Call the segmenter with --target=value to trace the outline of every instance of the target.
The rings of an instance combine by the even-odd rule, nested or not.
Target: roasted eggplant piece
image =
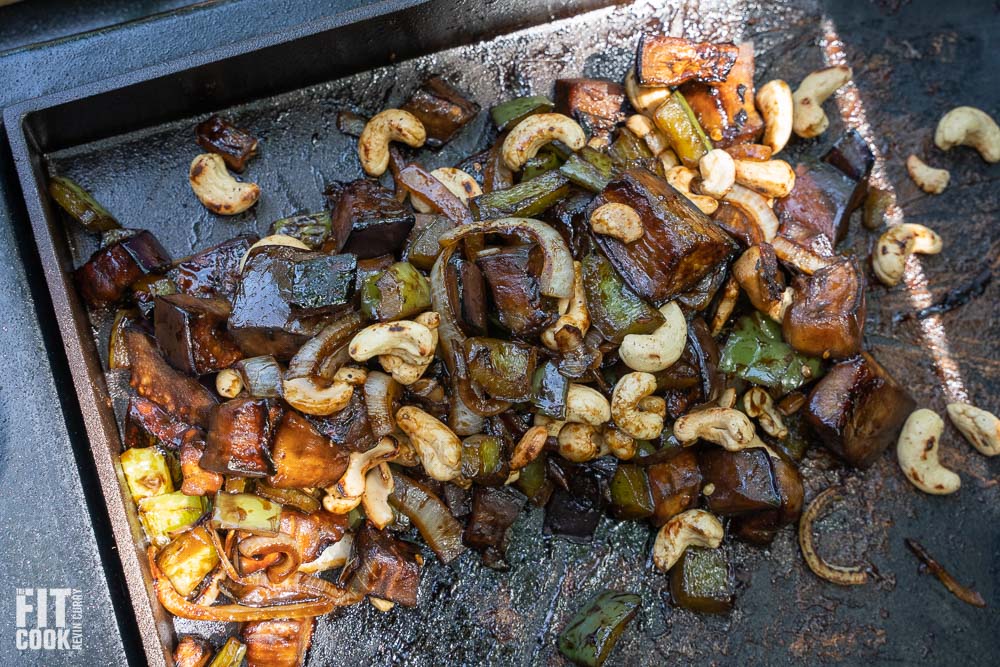
[[[470,378],[492,397],[502,400],[517,402],[529,400],[532,396],[532,387],[531,382],[537,363],[537,349],[533,346],[491,338],[472,337],[465,340],[465,351]]]
[[[706,549],[689,546],[670,572],[670,584],[671,598],[676,605],[695,612],[721,614],[729,612],[732,608],[735,600],[735,583],[732,569],[722,548]]]
[[[627,286],[606,258],[598,253],[592,253],[583,259],[581,270],[589,310],[593,326],[605,340],[618,344],[629,334],[649,334],[664,323],[663,315],[638,296]]]
[[[409,607],[416,607],[419,586],[420,566],[417,560],[418,550],[411,544],[394,537],[390,532],[377,530],[370,522],[365,522],[355,536],[355,551],[357,563],[351,582],[351,587],[364,593]]]
[[[406,242],[402,256],[403,260],[409,262],[421,270],[429,271],[441,250],[439,239],[441,235],[455,227],[457,223],[442,215],[434,214],[415,214],[415,223]]]
[[[565,418],[566,404],[570,380],[560,373],[556,363],[550,360],[537,368],[532,378],[532,392],[531,401],[535,408],[537,413],[556,419],[561,419]]]
[[[276,488],[288,488],[325,487],[333,485],[342,477],[347,468],[349,452],[336,445],[318,431],[305,417],[294,411],[289,410],[283,416],[278,426],[270,450],[275,472],[267,479],[269,485]]]
[[[296,215],[280,219],[272,223],[269,234],[273,235],[278,234],[292,237],[301,241],[312,250],[320,250],[330,236],[332,229],[332,217],[328,211],[322,211],[317,213]]]
[[[196,380],[179,372],[169,365],[159,352],[153,339],[143,332],[132,330],[125,333],[131,372],[130,384],[139,395],[155,403],[172,415],[185,422],[206,428],[217,402],[213,394]]]
[[[199,464],[206,470],[239,477],[265,477],[275,473],[275,467],[271,457],[271,444],[284,410],[267,399],[234,399],[219,406],[213,413],[206,439],[206,448]]]
[[[167,275],[176,285],[180,291],[194,296],[211,297],[221,296],[231,301],[237,289],[240,279],[240,262],[258,238],[253,235],[240,235],[202,251],[178,263]]]
[[[500,323],[516,336],[530,336],[538,333],[558,318],[554,300],[541,296],[538,278],[542,265],[542,253],[533,245],[516,245],[488,250],[480,254],[476,261],[489,287]]]
[[[58,205],[87,231],[94,233],[99,233],[121,228],[119,223],[90,193],[77,183],[69,178],[56,176],[51,178],[49,182],[49,193]]]
[[[697,80],[707,82],[721,82],[725,80],[737,59],[739,51],[735,45],[723,43],[696,42],[684,38],[644,34],[639,42],[636,60],[636,71],[638,83],[644,86],[677,86],[689,80]]]
[[[336,184],[326,190],[332,213],[332,233],[321,249],[325,252],[339,252],[352,253],[361,260],[387,254],[398,255],[401,248],[414,223],[414,213],[398,201],[393,193],[374,180],[360,179],[346,184]]]
[[[189,496],[204,496],[213,495],[222,488],[224,481],[223,475],[203,469],[200,464],[204,451],[205,445],[200,433],[196,432],[189,433],[181,445],[179,456],[182,478],[181,492]]]
[[[702,81],[692,81],[679,88],[705,132],[717,148],[747,143],[753,140],[763,129],[764,123],[757,111],[754,100],[754,50],[751,41],[739,44],[738,54],[728,74],[723,81],[716,83],[706,83]]]
[[[862,469],[870,467],[888,446],[895,441],[904,421],[915,408],[915,403],[906,391],[866,352],[835,365],[810,393],[805,415],[806,421],[818,439],[831,451],[853,466]]]
[[[361,310],[365,316],[378,321],[389,321],[408,318],[428,309],[431,305],[429,281],[409,262],[397,262],[378,274],[368,277],[364,282],[361,289]]]
[[[764,236],[759,226],[754,224],[741,210],[723,200],[711,217],[716,224],[731,237],[739,242],[742,246],[747,247],[765,242]]]
[[[780,528],[798,521],[803,507],[804,491],[801,475],[794,463],[783,458],[772,456],[771,461],[774,472],[775,483],[781,498],[781,505],[780,509],[759,512],[734,518],[731,525],[734,533],[743,540],[756,545],[765,546],[771,542]]]
[[[822,234],[834,245],[842,241],[847,232],[849,218],[854,202],[857,183],[838,169],[824,162],[800,162],[795,168],[795,186],[788,196],[777,200],[774,210],[781,224],[779,234],[797,242],[802,232],[795,233],[796,226]]]
[[[792,303],[786,311],[782,327],[784,338],[794,349],[803,354],[816,357],[840,359],[856,355],[861,349],[866,314],[865,279],[856,258],[843,258],[838,261],[818,271],[811,276],[797,276],[793,282],[794,295]]]
[[[304,663],[306,654],[311,643],[314,625],[314,619],[310,617],[293,619],[281,619],[253,622],[244,624],[239,634],[246,647],[246,667],[301,667]]]
[[[609,495],[609,481],[614,472],[615,460],[597,460],[588,464],[573,464],[561,459],[548,458],[549,475],[555,479],[557,485],[546,507],[543,528],[544,534],[562,537],[570,541],[580,543],[590,542],[606,506]]]
[[[696,453],[688,448],[679,451],[666,462],[654,464],[648,467],[648,481],[654,508],[651,520],[655,526],[661,526],[674,516],[697,505],[703,480]]]
[[[95,308],[100,308],[116,303],[126,296],[130,287],[145,275],[162,271],[171,263],[171,257],[150,232],[142,230],[102,248],[93,254],[87,262],[76,271],[76,278],[81,294],[88,304]]]
[[[213,115],[196,126],[195,131],[197,143],[207,152],[220,155],[230,169],[242,173],[248,160],[256,154],[259,142],[247,132],[232,125],[217,115]]]
[[[867,143],[856,129],[851,129],[844,134],[823,157],[823,161],[834,166],[855,182],[855,187],[847,206],[848,215],[861,205],[865,199],[868,191],[868,178],[874,165],[875,157]]]
[[[179,292],[177,285],[172,279],[166,276],[157,274],[147,274],[135,282],[131,288],[131,298],[144,318],[152,318],[155,306],[155,302],[158,297],[173,295]]]
[[[477,486],[473,494],[472,509],[463,534],[463,540],[465,544],[483,554],[484,564],[495,569],[506,569],[505,559],[508,531],[516,520],[525,502],[525,497],[507,487],[496,488]]]
[[[616,126],[625,120],[627,104],[624,87],[619,83],[601,79],[574,78],[570,79],[557,79],[555,83],[555,110],[576,120],[590,137],[609,137]]]
[[[441,146],[451,140],[455,134],[478,114],[480,107],[477,103],[465,97],[441,77],[435,76],[427,80],[422,85],[404,105],[403,109],[415,115],[425,127],[427,135],[427,145],[433,148]]]
[[[222,298],[199,298],[184,293],[157,298],[154,316],[155,335],[166,358],[174,367],[190,375],[203,375],[230,367],[244,355],[225,329],[230,310],[230,304]]]
[[[697,285],[702,279],[733,254],[737,245],[708,218],[698,210],[683,196],[654,174],[641,169],[629,169],[607,186],[592,202],[590,211],[608,203],[618,203],[632,207],[640,216],[644,230],[643,237],[627,245],[613,236],[596,235],[596,241],[620,275],[638,295],[659,305]]]
[[[311,415],[310,420],[320,433],[331,440],[333,444],[351,451],[366,451],[376,444],[376,439],[372,431],[362,391],[355,390],[345,408],[331,415],[320,417]]]
[[[211,643],[206,639],[189,635],[180,638],[173,652],[174,667],[206,667],[211,659],[213,651]]]
[[[158,446],[170,450],[178,450],[183,443],[189,431],[198,430],[169,413],[152,401],[136,396],[131,396],[127,408],[124,426],[124,443],[126,448]]]
[[[417,164],[409,164],[400,171],[397,178],[399,184],[408,191],[412,199],[420,200],[432,210],[445,216],[456,223],[463,223],[471,221],[471,214],[464,201],[457,196],[437,178]]]
[[[457,255],[453,255],[446,270],[446,285],[451,303],[457,304],[456,313],[458,324],[467,335],[485,335],[487,328],[487,305],[486,284],[482,272],[475,262],[467,261]]]
[[[732,452],[715,446],[699,451],[698,460],[705,485],[714,484],[714,490],[707,498],[707,505],[713,513],[723,516],[734,516],[763,510],[778,509],[783,503],[777,484],[771,458],[764,448],[753,448]]]

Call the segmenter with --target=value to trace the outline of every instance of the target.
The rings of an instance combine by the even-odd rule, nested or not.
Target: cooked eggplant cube
[[[321,253],[303,253],[295,257],[291,265],[291,279],[287,288],[288,294],[288,302],[298,313],[312,315],[332,312],[350,303],[354,289],[357,258],[351,254],[328,255]]]
[[[155,301],[157,297],[177,294],[179,290],[173,280],[166,276],[155,274],[147,274],[134,283],[131,288],[131,297],[138,309],[144,317],[151,318],[155,307]]]
[[[856,258],[842,258],[838,261],[821,269],[811,276],[798,276],[793,282],[794,297],[784,316],[782,331],[785,340],[798,352],[815,357],[839,359],[854,356],[861,350],[866,314],[866,280]]]
[[[197,143],[206,151],[220,155],[226,163],[228,167],[238,172],[242,172],[245,168],[247,161],[257,153],[258,141],[254,137],[245,131],[235,127],[217,115],[213,116],[198,124],[195,129]]]
[[[166,274],[180,291],[191,295],[209,297],[221,296],[231,301],[240,282],[240,263],[250,248],[258,239],[255,235],[241,235],[206,249],[180,262]]]
[[[624,87],[619,83],[601,79],[574,78],[570,79],[557,79],[555,83],[555,111],[574,118],[582,126],[589,136],[608,137],[616,126],[625,120],[627,103]]]
[[[806,421],[823,445],[853,466],[862,469],[870,467],[891,443],[895,442],[903,423],[915,408],[915,403],[904,388],[900,386],[878,362],[866,352],[857,357],[835,365],[810,393],[806,411]]]
[[[349,183],[329,188],[327,192],[331,205],[332,229],[330,238],[325,242],[322,249],[326,252],[339,252],[352,253],[360,259],[366,259],[388,254],[398,255],[414,224],[414,213],[396,199],[394,194],[373,180],[361,179]]]
[[[352,451],[365,451],[374,446],[376,439],[373,433],[362,391],[355,390],[345,408],[331,415],[325,416],[310,416],[309,420],[316,429],[336,446]]]
[[[672,517],[696,506],[700,495],[703,480],[696,453],[689,449],[683,449],[665,462],[648,466],[648,481],[654,507],[652,523],[657,526],[662,526]]]
[[[557,319],[557,312],[553,301],[541,295],[538,279],[542,260],[541,252],[532,245],[517,245],[491,250],[477,258],[477,264],[482,272],[490,289],[500,323],[516,336],[526,336],[538,333]]]
[[[204,299],[185,294],[176,294],[157,298],[154,316],[155,335],[167,360],[176,368],[188,374],[198,376],[214,372],[229,367],[244,356],[225,328],[230,309],[229,303],[221,298]]]
[[[305,417],[293,411],[287,411],[283,417],[277,429],[271,449],[271,454],[275,471],[268,479],[269,485],[280,489],[330,486],[337,482],[346,470],[349,452],[334,444],[320,433]]]
[[[709,84],[701,81],[691,81],[680,87],[680,91],[691,108],[704,131],[716,146],[720,148],[752,141],[765,126],[756,108],[754,100],[754,50],[751,41],[739,44],[737,57],[725,80]]]
[[[275,472],[271,456],[271,446],[283,409],[267,399],[234,399],[219,406],[213,413],[206,439],[206,448],[200,464],[205,470],[241,477],[265,477]]]
[[[566,410],[566,402],[570,381],[558,371],[557,363],[549,360],[535,370],[532,380],[532,396],[530,400],[538,413],[556,419],[564,419]]]
[[[186,438],[180,449],[179,457],[182,476],[181,491],[187,495],[198,496],[214,495],[221,488],[224,482],[224,476],[218,473],[205,470],[200,464],[204,452],[205,444],[200,435],[199,435]]]
[[[868,144],[856,129],[850,129],[840,137],[823,157],[823,161],[832,165],[852,179],[859,182],[866,181],[874,165],[875,158]]]
[[[460,257],[456,254],[452,256],[446,271],[446,285],[451,301],[459,306],[456,313],[458,322],[463,331],[469,335],[481,335],[486,333],[487,325],[487,307],[486,284],[482,272],[476,264]]]
[[[695,286],[708,274],[733,254],[737,245],[710,219],[698,210],[683,196],[654,174],[642,169],[632,168],[611,182],[592,202],[590,211],[608,203],[618,203],[630,206],[639,214],[644,230],[642,237],[628,245],[609,235],[595,235],[598,244],[620,275],[638,295],[660,305]]]
[[[375,597],[392,601],[407,607],[416,607],[419,587],[420,566],[417,560],[417,550],[414,546],[395,537],[388,531],[380,531],[366,521],[359,530],[355,539],[355,552],[358,565],[352,580],[352,587]]]
[[[124,443],[127,448],[161,447],[173,451],[179,449],[183,443],[188,432],[196,429],[189,424],[170,414],[154,402],[138,396],[131,396],[127,407],[124,428]]]
[[[60,207],[89,232],[98,233],[120,228],[119,223],[90,193],[77,183],[69,178],[56,176],[49,180],[49,193]]]
[[[170,256],[150,232],[143,230],[122,239],[95,252],[87,262],[76,271],[76,280],[83,298],[93,307],[98,308],[114,304],[126,296],[130,287],[144,275],[158,272],[166,268],[171,262]]]
[[[801,162],[794,167],[796,175],[794,188],[789,195],[776,201],[774,210],[781,224],[779,233],[794,241],[800,240],[791,231],[797,227],[823,234],[831,247],[842,241],[846,235],[857,183],[838,169],[824,162]]]
[[[455,227],[457,223],[442,215],[434,214],[415,214],[415,223],[407,239],[403,252],[402,259],[409,262],[421,270],[429,271],[441,251],[439,240],[441,235]]]
[[[734,534],[745,541],[762,546],[769,544],[781,527],[797,522],[801,514],[804,495],[804,490],[801,475],[794,463],[781,457],[772,456],[771,460],[777,488],[781,497],[781,509],[758,512],[734,518],[730,528]]]
[[[218,564],[220,559],[205,527],[199,526],[183,533],[177,537],[157,555],[156,560],[158,566],[180,595],[186,597],[196,590],[201,582]]]
[[[247,667],[298,667],[304,664],[306,654],[311,642],[315,620],[309,617],[293,619],[279,619],[247,623],[240,629],[240,636],[245,644],[246,650],[245,654]],[[236,661],[233,665],[243,664]]]
[[[732,608],[735,600],[735,585],[733,573],[723,549],[705,549],[697,547],[688,547],[680,559],[671,570],[670,575],[671,600],[679,606],[698,613],[708,613],[721,614],[729,612]]]
[[[132,330],[125,333],[131,372],[130,385],[143,397],[149,399],[180,420],[198,426],[207,426],[217,402],[213,394],[196,380],[174,369],[161,355],[153,339],[143,332]]]
[[[239,374],[243,383],[243,389],[253,398],[280,398],[281,386],[284,370],[274,357],[267,355],[239,360],[233,367]]]
[[[702,450],[698,455],[699,464],[705,485],[714,484],[714,490],[707,498],[708,507],[713,513],[723,516],[732,516],[781,507],[781,496],[777,486],[770,456],[764,448],[755,448],[732,452],[721,448],[713,447]]]
[[[503,570],[506,566],[504,559],[506,553],[508,532],[516,520],[525,502],[525,497],[505,486],[497,488],[476,486],[473,496],[472,510],[463,534],[463,543],[483,554],[484,563],[491,567]]]
[[[455,134],[478,114],[480,107],[477,103],[468,99],[442,78],[436,76],[427,80],[402,107],[417,117],[425,127],[427,134],[427,145],[431,147],[439,147],[451,140]]]
[[[686,81],[695,80],[710,82],[720,82],[726,79],[738,56],[738,50],[735,45],[723,43],[696,42],[684,38],[644,34],[639,42],[636,61],[636,71],[638,83],[645,86],[677,86]]]

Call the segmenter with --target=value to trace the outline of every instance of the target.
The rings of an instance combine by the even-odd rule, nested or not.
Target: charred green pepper
[[[244,530],[260,534],[274,535],[278,533],[282,505],[252,494],[244,493],[229,493],[220,490],[216,495],[210,524],[216,529],[231,530]]]
[[[403,254],[403,260],[409,262],[419,269],[427,271],[431,269],[441,250],[439,239],[441,235],[455,227],[457,223],[445,216],[433,214],[417,214],[415,224],[406,242]]]
[[[463,476],[474,481],[479,484],[495,486],[504,484],[509,473],[509,469],[506,459],[503,440],[499,437],[485,434],[478,434],[464,439],[462,445],[461,463]]]
[[[208,667],[238,667],[242,664],[247,651],[247,646],[242,643],[234,637],[230,637],[212,660]]]
[[[536,506],[541,507],[547,503],[554,489],[554,484],[547,478],[546,463],[546,454],[543,452],[520,470],[516,485],[519,490],[526,495],[531,503]]]
[[[380,321],[389,321],[406,318],[419,313],[430,307],[430,283],[410,262],[397,262],[381,273],[366,278],[361,289],[361,310],[367,317]]]
[[[621,128],[615,140],[609,148],[609,155],[611,160],[616,167],[623,170],[635,166],[645,166],[654,155],[643,140],[626,128]]]
[[[58,205],[89,232],[98,233],[120,228],[120,223],[80,185],[68,178],[56,176],[49,180],[49,192]]]
[[[554,108],[553,102],[544,96],[526,96],[512,99],[495,106],[490,111],[492,119],[498,130],[502,132],[513,127],[523,119],[534,114],[548,112]]]
[[[181,534],[162,550],[156,558],[157,565],[181,596],[186,597],[194,591],[200,583],[219,563],[219,556],[208,534],[208,530],[201,525]]]
[[[139,518],[148,538],[153,545],[162,546],[169,542],[169,535],[194,524],[205,511],[205,499],[199,496],[188,496],[179,491],[144,498],[138,502]]]
[[[654,115],[654,121],[661,131],[666,135],[672,149],[683,164],[690,168],[697,168],[700,158],[713,148],[711,143],[701,127],[694,114],[681,93],[675,91],[657,109]]]
[[[612,512],[618,519],[639,519],[651,516],[655,509],[652,498],[646,467],[637,464],[621,463],[617,467],[610,483],[611,503]]]
[[[540,214],[568,195],[570,190],[569,180],[556,169],[507,189],[487,193],[479,196],[470,201],[470,207],[476,220],[486,220],[505,217],[532,217]]]
[[[153,447],[134,447],[124,451],[120,457],[121,466],[133,500],[137,503],[145,498],[171,493],[174,489],[171,473],[165,455],[159,450]]]
[[[570,380],[560,373],[556,364],[551,359],[536,369],[532,378],[532,393],[531,402],[535,407],[537,413],[556,419],[561,419],[565,418],[566,402]]]
[[[561,159],[554,151],[546,149],[541,149],[537,155],[527,160],[527,161],[522,169],[521,182],[525,182],[545,173],[559,168],[561,164]]]
[[[279,503],[283,506],[288,506],[308,514],[318,511],[321,507],[321,503],[318,498],[301,489],[272,487],[262,480],[257,480],[255,487],[255,493],[269,500]]]
[[[586,146],[577,153],[572,154],[560,168],[560,172],[574,184],[596,193],[604,189],[613,177],[614,166],[609,156],[588,146]]]
[[[559,651],[567,658],[577,664],[592,667],[598,667],[606,661],[625,628],[638,612],[641,604],[641,597],[634,594],[605,591],[594,599],[584,608],[573,617],[559,636],[558,643]]]
[[[675,604],[698,613],[725,613],[731,610],[734,602],[734,584],[733,575],[725,554],[722,549],[706,549],[695,547],[688,547],[679,561],[675,564],[670,573],[670,584],[671,596]]]
[[[732,373],[754,384],[775,388],[788,392],[820,376],[821,364],[819,359],[805,356],[794,351],[782,338],[780,325],[758,312],[752,315],[743,317],[737,322],[722,351],[719,367],[725,372]]]
[[[584,258],[582,265],[582,275],[589,309],[593,325],[607,341],[620,344],[624,337],[629,334],[649,334],[663,324],[664,318],[662,314],[635,294],[624,282],[606,258],[598,254],[591,254]]]
[[[532,346],[492,338],[472,337],[465,340],[465,348],[469,377],[492,397],[502,400],[513,401],[524,401],[532,398],[532,379],[537,362],[537,349]]]
[[[323,211],[318,213],[297,215],[279,219],[272,224],[270,231],[271,235],[279,234],[293,237],[303,242],[312,250],[319,250],[330,236],[332,227],[331,213]]]

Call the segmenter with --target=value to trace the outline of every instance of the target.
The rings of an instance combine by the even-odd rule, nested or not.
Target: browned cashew
[[[907,158],[906,167],[911,178],[920,189],[930,194],[941,194],[947,187],[950,180],[950,173],[945,169],[934,168],[928,165],[915,155],[911,155]]]
[[[653,550],[653,559],[656,567],[662,571],[667,571],[675,565],[689,546],[708,548],[719,548],[724,534],[724,529],[718,518],[706,511],[692,508],[673,517],[660,528],[655,539]]]
[[[399,109],[387,109],[373,116],[365,126],[359,139],[358,150],[362,167],[369,176],[381,176],[389,167],[389,144],[396,140],[415,148],[423,146],[426,140],[426,131],[420,120],[410,112]]]
[[[793,129],[794,107],[793,96],[789,86],[784,80],[771,80],[758,89],[755,97],[755,101],[765,123],[765,131],[762,143],[770,147],[773,155],[779,153],[785,146],[790,138]]]
[[[591,213],[590,220],[591,228],[595,233],[614,237],[625,243],[632,243],[643,236],[644,230],[641,218],[634,208],[625,204],[617,203],[608,203],[600,206]]]
[[[793,117],[793,131],[802,138],[812,138],[824,133],[830,123],[822,108],[822,104],[838,89],[849,81],[852,76],[852,70],[846,66],[835,66],[813,72],[805,78],[793,95],[794,112]]]
[[[213,153],[205,153],[197,156],[191,163],[189,173],[189,182],[193,191],[201,203],[211,212],[222,215],[234,215],[247,210],[257,202],[261,192],[259,186],[253,183],[237,181],[227,170],[225,162],[221,156]]]
[[[1000,161],[1000,126],[985,112],[975,107],[961,106],[949,111],[941,118],[935,132],[935,144],[944,151],[959,145],[975,148],[986,162],[993,163]]]
[[[520,170],[527,160],[535,156],[540,148],[547,144],[557,140],[565,144],[573,151],[581,150],[586,143],[586,136],[582,128],[572,119],[560,113],[541,113],[529,116],[517,124],[508,134],[501,148],[502,156],[507,167],[514,171]]]

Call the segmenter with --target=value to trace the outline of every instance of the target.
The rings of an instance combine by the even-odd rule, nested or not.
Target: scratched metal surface
[[[950,392],[997,412],[997,283],[964,307],[936,319],[896,322],[893,318],[968,280],[996,255],[997,170],[966,150],[943,154],[932,147],[932,129],[942,111],[961,103],[977,105],[996,116],[1000,100],[994,81],[993,36],[1000,23],[990,4],[951,6],[947,17],[937,15],[935,2],[911,3],[669,3],[644,2],[596,12],[228,110],[227,114],[261,138],[262,152],[244,175],[263,187],[263,201],[251,212],[222,221],[207,213],[193,197],[183,176],[197,148],[192,139],[193,119],[51,155],[52,168],[84,182],[126,225],[150,228],[176,257],[248,230],[264,232],[272,220],[297,210],[321,208],[324,183],[361,176],[352,141],[335,130],[335,112],[344,107],[370,113],[402,101],[425,74],[442,73],[488,108],[493,101],[531,92],[550,92],[552,79],[562,76],[623,76],[641,27],[706,39],[754,39],[758,54],[757,84],[777,76],[795,83],[830,57],[842,57],[855,68],[856,98],[843,100],[848,120],[872,138],[882,158],[880,173],[897,194],[906,220],[930,225],[945,236],[946,252],[922,261],[925,286],[912,266],[907,288],[871,288],[866,346],[924,405],[942,411]],[[983,664],[998,648],[1000,598],[997,465],[976,454],[950,426],[943,437],[943,460],[963,476],[962,492],[948,498],[925,497],[906,483],[889,453],[867,472],[848,471],[814,447],[803,466],[809,497],[834,482],[847,488],[846,499],[820,527],[820,545],[833,561],[871,563],[880,574],[875,584],[844,590],[818,580],[804,569],[792,531],[782,532],[768,551],[726,541],[740,581],[737,608],[729,617],[703,617],[670,606],[665,579],[648,562],[651,531],[643,525],[603,521],[591,545],[541,538],[539,511],[524,514],[513,529],[509,573],[491,572],[469,553],[447,568],[430,558],[422,582],[419,609],[380,614],[366,604],[319,621],[309,664],[561,664],[554,639],[578,606],[604,587],[641,593],[644,607],[614,653],[614,664],[659,664],[668,660],[714,664],[870,663]],[[983,611],[962,605],[932,579],[918,575],[916,563],[902,545],[903,536],[917,537],[964,582],[974,583],[993,608]],[[952,187],[938,198],[921,194],[907,178],[902,163],[910,151],[952,171]],[[484,113],[442,152],[419,155],[428,167],[446,165],[486,145],[487,119]],[[845,125],[838,116],[822,139],[792,146],[789,156],[820,155]],[[864,255],[875,238],[855,224],[844,248]],[[80,263],[93,251],[92,240],[71,234],[75,258]],[[181,622],[179,630],[223,630]],[[108,323],[95,321],[95,333],[104,341]],[[108,381],[120,400],[123,377]]]

